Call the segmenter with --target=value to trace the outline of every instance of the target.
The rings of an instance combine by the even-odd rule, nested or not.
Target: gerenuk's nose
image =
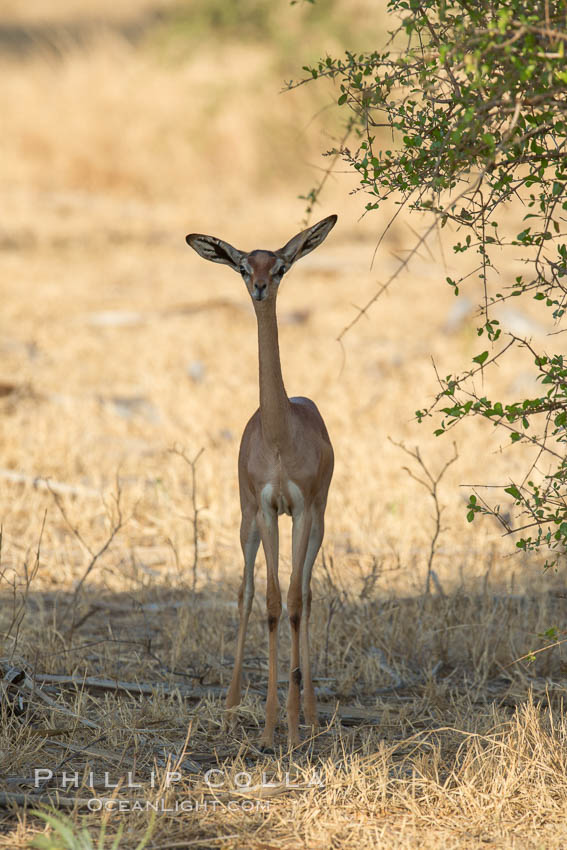
[[[267,283],[263,283],[259,282],[254,284],[254,295],[257,300],[263,300],[267,287]]]

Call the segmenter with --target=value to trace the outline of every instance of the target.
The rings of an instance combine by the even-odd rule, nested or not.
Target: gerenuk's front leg
[[[265,728],[260,740],[260,747],[273,748],[274,732],[277,721],[279,708],[277,687],[278,679],[278,628],[282,609],[280,589],[278,575],[278,550],[279,542],[277,518],[277,514],[270,514],[266,517],[261,509],[256,516],[266,560],[267,572],[267,612],[269,639],[268,686],[266,708]]]

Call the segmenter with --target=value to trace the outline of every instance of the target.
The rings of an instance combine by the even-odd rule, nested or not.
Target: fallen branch
[[[0,479],[2,479],[17,484],[25,484],[39,490],[47,490],[62,495],[85,495],[100,498],[100,492],[92,488],[86,487],[82,485],[72,485],[67,483],[56,481],[44,476],[36,476],[2,468],[0,468]]]
[[[100,730],[100,725],[83,717],[58,703],[41,690],[41,688],[36,687],[36,681],[26,674],[24,682],[17,688],[25,688],[44,702],[52,709],[65,715],[73,718],[83,725],[96,730]]]
[[[26,699],[28,700],[27,691],[31,697],[35,696],[44,702],[53,710],[73,718],[89,728],[99,730],[100,725],[81,716],[56,702],[37,686],[37,682],[24,670],[3,664],[4,659],[0,659],[0,694],[6,701],[6,705],[14,704],[13,693],[21,694],[26,691],[26,698],[18,701],[15,714],[22,714],[25,710]]]
[[[121,691],[137,695],[144,695],[151,696],[157,692],[163,695],[169,695],[180,694],[183,698],[194,699],[199,699],[209,696],[223,695],[227,688],[213,685],[192,688],[181,684],[172,686],[162,682],[150,683],[131,682],[94,677],[84,677],[68,675],[59,675],[35,674],[34,679],[35,683],[69,686],[114,692]]]
[[[18,792],[0,792],[0,808],[7,808],[14,805],[20,806],[37,805],[39,804],[59,808],[65,808],[88,807],[91,798],[73,797],[65,797],[60,795],[55,791],[51,794],[38,794]]]

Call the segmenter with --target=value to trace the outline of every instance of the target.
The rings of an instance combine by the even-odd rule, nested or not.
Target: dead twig
[[[407,467],[402,467],[414,481],[420,484],[429,492],[434,504],[434,526],[429,550],[425,591],[426,595],[430,595],[431,581],[433,581],[440,595],[445,595],[437,575],[433,570],[433,564],[436,552],[438,539],[442,530],[441,525],[441,519],[443,508],[439,503],[438,492],[438,487],[447,470],[458,458],[458,451],[455,443],[453,443],[454,454],[444,465],[438,474],[434,476],[423,461],[418,446],[413,450],[408,449],[403,443],[399,443],[389,438],[393,445],[399,448],[416,461],[424,474],[425,478],[420,478]]]
[[[59,495],[50,487],[48,481],[48,486],[58,509],[66,524],[76,538],[91,556],[87,566],[76,586],[74,592],[64,608],[60,618],[63,623],[69,611],[73,608],[73,619],[67,631],[67,636],[71,637],[78,625],[85,620],[75,620],[76,607],[83,585],[99,560],[109,548],[113,541],[124,525],[124,520],[121,507],[121,485],[117,475],[116,480],[116,491],[113,497],[115,508],[115,515],[112,519],[111,529],[105,541],[97,551],[93,550],[85,540],[76,526],[71,522]]]
[[[7,579],[5,570],[0,569],[0,583],[4,580],[10,584],[12,595],[12,616],[4,636],[13,640],[11,659],[16,651],[20,629],[26,614],[29,594],[31,585],[39,570],[41,546],[46,521],[47,511],[45,511],[38,540],[33,566],[30,571],[28,564],[28,554],[24,562],[24,585],[19,602],[17,601],[18,589],[18,576],[14,575],[11,581]],[[0,563],[1,559],[3,538],[3,529],[0,529]],[[14,628],[15,630],[14,636],[11,635]]]
[[[204,446],[199,450],[193,459],[189,459],[184,450],[174,446],[169,452],[180,456],[187,464],[190,468],[192,481],[191,497],[193,514],[192,518],[194,546],[194,553],[192,569],[192,590],[194,594],[196,588],[199,552],[198,544],[199,542],[199,527],[198,522],[199,514],[202,509],[197,507],[197,492],[196,469],[197,463],[204,451]]]

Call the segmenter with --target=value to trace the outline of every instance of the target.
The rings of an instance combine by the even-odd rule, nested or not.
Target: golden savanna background
[[[451,250],[453,233],[434,234],[371,310],[337,343],[341,331],[398,267],[427,223],[401,214],[374,250],[396,207],[360,218],[366,201],[345,166],[335,161],[309,223],[336,211],[340,219],[328,239],[285,278],[279,297],[280,345],[287,393],[314,398],[325,418],[337,456],[323,549],[314,571],[313,655],[322,717],[321,731],[302,751],[285,755],[285,722],[278,731],[281,753],[271,757],[257,751],[267,673],[263,555],[258,557],[255,601],[246,654],[247,693],[233,730],[223,730],[222,696],[230,676],[237,625],[236,597],[241,571],[236,463],[240,434],[258,402],[256,320],[243,283],[228,268],[202,262],[185,244],[186,232],[212,233],[244,249],[280,247],[305,224],[306,194],[322,180],[344,128],[332,82],[282,89],[326,52],[382,47],[391,28],[384,3],[339,0],[311,3],[207,0],[98,0],[0,1],[0,253],[1,601],[0,847],[25,847],[38,831],[51,832],[30,810],[52,805],[97,841],[103,822],[110,840],[122,829],[118,847],[182,847],[566,847],[565,727],[560,707],[566,679],[562,646],[523,659],[546,644],[543,632],[563,624],[562,579],[519,553],[493,520],[466,522],[465,505],[473,484],[504,484],[523,467],[487,424],[467,423],[453,432],[458,456],[438,482],[439,536],[432,492],[414,479],[426,473],[396,442],[416,450],[434,479],[453,456],[451,437],[433,438],[434,422],[417,425],[414,411],[432,402],[437,378],[464,367],[481,351],[474,314],[482,294],[473,275],[457,300],[444,279],[467,273]],[[486,378],[485,395],[512,399],[532,391],[529,360],[517,359]],[[90,812],[84,800],[114,798],[202,802],[192,812]],[[543,314],[513,307],[497,314],[504,328],[542,340],[550,329]],[[290,571],[289,524],[283,517],[280,568],[284,592]],[[142,786],[135,794],[103,783],[134,770]],[[288,639],[284,615],[281,642],[282,704],[285,691]],[[226,786],[212,791],[203,778],[209,768],[222,769]],[[500,267],[502,285],[510,284],[518,270],[509,256]],[[80,788],[61,788],[61,771],[77,771]],[[164,773],[176,764],[183,778],[169,789]],[[233,784],[238,770],[251,774],[250,789]],[[38,789],[34,770],[54,772]],[[265,771],[280,782],[267,789],[260,779]],[[433,569],[431,594],[424,594],[428,565]],[[323,784],[308,784],[314,769]]]

